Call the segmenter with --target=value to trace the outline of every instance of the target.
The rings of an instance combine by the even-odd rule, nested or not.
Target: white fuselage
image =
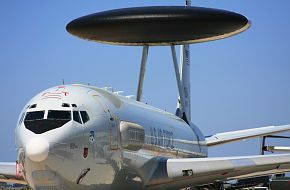
[[[20,116],[18,125],[15,131],[19,162],[23,166],[22,175],[33,188],[38,190],[51,189],[119,189],[123,186],[130,185],[130,187],[143,188],[149,187],[155,183],[150,169],[156,167],[153,161],[160,158],[207,157],[207,149],[203,136],[199,129],[192,124],[189,125],[181,119],[172,114],[134,100],[120,96],[108,91],[90,86],[78,85],[66,85],[51,88],[40,93],[27,103]]]

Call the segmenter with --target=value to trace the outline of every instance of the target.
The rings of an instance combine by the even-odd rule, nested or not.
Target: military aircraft
[[[126,188],[137,189],[179,189],[189,187],[194,188],[201,185],[212,183],[217,185],[223,180],[265,175],[290,171],[290,154],[226,157],[208,157],[208,147],[216,146],[227,143],[283,132],[290,130],[290,125],[272,126],[220,133],[205,137],[199,128],[192,123],[191,118],[190,89],[190,44],[222,39],[241,33],[250,27],[250,21],[242,15],[228,11],[190,6],[190,1],[186,1],[188,6],[144,7],[126,8],[102,12],[82,17],[71,22],[67,26],[68,32],[81,38],[104,43],[123,45],[132,45],[143,46],[143,51],[136,100],[119,94],[108,89],[78,84],[56,86],[39,93],[26,104],[21,112],[15,131],[17,150],[18,154],[16,162],[0,163],[0,171],[1,181],[28,184],[35,190],[98,189],[102,190]],[[177,109],[175,115],[142,102],[143,84],[149,46],[170,46],[174,65],[179,97],[177,103]],[[178,64],[175,45],[181,45],[180,68]]]

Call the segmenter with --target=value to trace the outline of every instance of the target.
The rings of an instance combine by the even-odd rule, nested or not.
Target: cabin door
[[[103,107],[104,111],[107,115],[109,120],[108,129],[109,145],[110,150],[117,150],[119,145],[118,146],[119,142],[118,140],[119,138],[119,118],[117,114],[112,113],[107,104],[105,100],[104,102],[98,95],[95,95],[95,100]]]
[[[110,148],[112,150],[117,150],[119,145],[119,120],[117,116],[112,114],[109,115],[111,115],[110,117],[109,132]]]

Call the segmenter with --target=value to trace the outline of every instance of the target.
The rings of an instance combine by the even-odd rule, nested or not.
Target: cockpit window
[[[51,110],[48,111],[47,119],[44,118],[44,111],[28,112],[27,113],[24,122],[25,127],[31,131],[37,134],[45,133],[46,132],[54,129],[59,128],[66,124],[67,122],[71,121],[71,111]]]
[[[25,119],[25,121],[30,121],[39,120],[44,118],[44,111],[37,111],[33,112],[27,112]]]
[[[83,123],[85,123],[90,120],[89,116],[86,111],[80,111],[80,112],[82,119]]]
[[[37,104],[34,104],[29,107],[30,108],[36,108]]]
[[[62,120],[71,120],[71,112],[69,111],[65,111],[53,110],[49,110],[48,113],[47,119]]]
[[[70,107],[70,104],[66,103],[64,103],[63,102],[62,107]]]
[[[20,125],[23,121],[24,117],[26,113],[24,112],[23,112],[19,121],[19,123]]]
[[[82,124],[79,113],[78,111],[73,111],[73,120],[81,124]]]

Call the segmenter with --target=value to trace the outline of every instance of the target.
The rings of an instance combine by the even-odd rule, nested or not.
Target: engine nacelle
[[[129,150],[136,151],[141,149],[144,143],[145,138],[145,134],[144,127],[140,125],[134,123],[123,121],[122,122],[121,120],[120,125],[121,143],[122,147]]]

